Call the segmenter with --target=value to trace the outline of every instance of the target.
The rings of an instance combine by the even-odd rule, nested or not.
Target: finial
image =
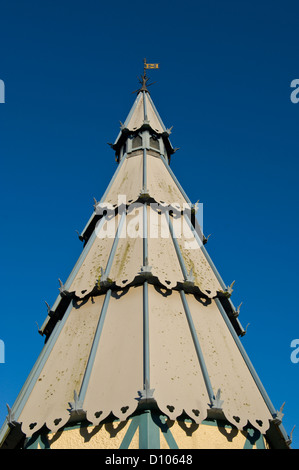
[[[146,87],[150,86],[156,82],[154,82],[148,84],[149,77],[147,77],[146,72],[147,69],[157,69],[159,68],[159,64],[157,63],[150,63],[150,64],[146,62],[146,58],[144,58],[144,64],[143,75],[140,77],[138,77],[139,82],[142,86],[138,89],[133,92],[134,93],[138,93],[142,91],[149,93],[148,88]]]

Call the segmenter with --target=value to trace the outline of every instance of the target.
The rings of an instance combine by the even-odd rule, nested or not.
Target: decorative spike
[[[146,256],[145,260],[145,264],[140,268],[140,273],[138,274],[142,274],[151,275],[151,272],[152,266],[149,266],[148,263],[148,259]]]
[[[140,402],[142,400],[149,401],[147,400],[153,401],[154,399],[153,395],[155,390],[156,389],[150,389],[148,380],[147,379],[145,380],[144,389],[139,391],[138,392],[140,398]]]
[[[140,192],[139,197],[143,199],[144,200],[149,198],[150,197],[149,190],[145,188],[143,188]]]
[[[47,311],[48,315],[50,315],[51,309],[48,303],[45,301],[45,303],[47,307]]]
[[[232,314],[236,319],[239,315],[241,306],[242,306],[243,302],[241,302],[239,306],[237,308]]]
[[[101,268],[100,266],[100,283],[102,283],[106,281],[107,279],[107,275],[106,277],[105,271],[102,266]]]
[[[233,281],[230,286],[227,287],[225,291],[220,291],[228,298],[230,298],[233,291],[232,287],[234,286],[235,282],[236,281]]]
[[[94,205],[93,206],[95,210],[96,210],[96,209],[98,202],[95,197],[93,197]]]
[[[59,288],[60,294],[62,295],[66,295],[68,293],[66,289],[65,290],[65,286],[60,279],[58,279],[60,287]]]
[[[228,286],[227,290],[230,295],[233,291],[232,287],[233,287],[235,283],[235,279],[231,284],[232,285]]]
[[[60,291],[64,290],[64,285],[59,277],[58,280],[60,286],[59,290],[60,288]]]
[[[113,281],[109,278],[105,272],[105,271],[101,266],[100,269],[100,275],[96,282],[96,286],[99,290],[102,287],[106,287],[110,286]]]
[[[188,273],[186,277],[185,282],[189,283],[194,284],[195,279],[193,273],[193,269],[191,268],[189,273]]]
[[[210,233],[207,237],[203,237],[203,244],[205,245],[208,241],[211,235]]]
[[[292,442],[293,434],[294,428],[295,430],[296,425],[294,425],[290,433],[289,438],[287,441],[287,443],[289,446]]]
[[[8,415],[6,417],[7,420],[9,425],[11,426],[15,426],[15,422],[16,423],[14,418],[14,414],[8,404],[6,404],[7,409],[8,411]]]
[[[191,205],[191,211],[196,213],[198,210],[199,199],[197,202]]]
[[[79,398],[77,393],[75,389],[74,392],[74,400],[73,402],[69,402],[69,404],[71,408],[71,412],[75,412],[78,413],[81,411],[83,411],[83,403]]]
[[[217,395],[213,397],[212,402],[212,408],[215,409],[222,409],[222,404],[223,406],[224,401],[220,399],[221,393],[221,389],[219,388],[216,394]]]
[[[282,419],[284,415],[282,412],[285,405],[285,401],[281,406],[279,411],[277,411],[275,417],[274,415],[274,420],[275,424],[281,424],[282,420]]]

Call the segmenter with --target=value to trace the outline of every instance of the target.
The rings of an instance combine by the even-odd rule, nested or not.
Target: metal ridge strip
[[[189,326],[191,334],[196,351],[205,383],[209,397],[211,407],[213,404],[214,398],[214,394],[209,375],[205,362],[203,354],[200,345],[191,314],[186,297],[184,290],[180,290],[180,294]]]
[[[90,352],[88,360],[83,379],[81,385],[79,395],[79,400],[83,403],[85,398],[90,378],[95,358],[103,327],[112,291],[109,289],[106,294],[102,307],[97,327]]]

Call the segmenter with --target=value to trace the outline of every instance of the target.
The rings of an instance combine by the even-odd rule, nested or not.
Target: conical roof
[[[232,286],[226,286],[205,249],[205,240],[195,214],[197,209],[190,201],[169,166],[170,157],[173,152],[169,139],[170,131],[166,129],[148,92],[141,90],[137,95],[135,102],[113,146],[119,165],[101,200],[94,205],[94,211],[80,237],[84,243],[83,251],[65,283],[60,282],[60,292],[40,331],[46,338],[45,344],[9,415],[9,424],[18,423],[22,432],[28,437],[44,426],[53,432],[80,415],[96,426],[111,414],[121,420],[126,419],[142,406],[155,405],[173,421],[184,413],[198,424],[208,417],[218,415],[241,430],[249,423],[263,434],[275,430],[282,440],[288,438],[280,423],[279,416],[264,389],[240,341],[244,331],[238,319],[238,311],[231,301]],[[8,428],[5,424],[2,430],[2,439]]]

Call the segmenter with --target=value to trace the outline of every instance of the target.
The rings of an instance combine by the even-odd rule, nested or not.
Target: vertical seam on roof
[[[202,351],[193,321],[191,313],[188,304],[184,290],[180,290],[181,299],[183,304],[190,331],[193,341],[196,352],[199,362],[202,373],[206,387],[210,401],[210,405],[213,405],[214,394],[209,375],[204,358]]]
[[[92,371],[95,358],[103,328],[104,323],[110,300],[111,296],[111,289],[109,289],[106,294],[102,307],[94,338],[90,352],[83,379],[81,385],[79,395],[79,400],[83,403],[85,398],[90,378]]]

